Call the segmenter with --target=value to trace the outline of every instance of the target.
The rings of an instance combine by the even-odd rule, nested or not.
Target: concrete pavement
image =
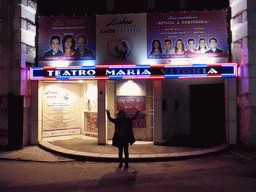
[[[75,136],[51,137],[39,142],[39,146],[27,146],[17,150],[0,152],[0,159],[20,160],[27,161],[50,162],[61,162],[77,160],[106,161],[118,161],[118,149],[112,146],[112,142],[110,139],[106,145],[98,145],[97,138],[80,135],[73,135]],[[220,145],[216,146],[195,147],[170,145],[155,145],[151,142],[137,141],[129,147],[130,161],[149,161],[172,160],[196,157],[206,155],[224,150],[228,150],[234,154],[249,160],[256,160],[256,153],[253,151],[246,151],[240,148],[224,143]]]

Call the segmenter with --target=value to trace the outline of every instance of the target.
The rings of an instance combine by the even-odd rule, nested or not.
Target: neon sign
[[[201,78],[203,77],[207,78],[212,77],[237,77],[237,65],[234,63],[224,63],[222,64],[211,65],[204,64],[182,65],[176,66],[178,65],[125,65],[119,66],[115,65],[83,66],[56,67],[36,67],[30,68],[30,80],[68,80],[91,79],[132,79],[163,78]]]

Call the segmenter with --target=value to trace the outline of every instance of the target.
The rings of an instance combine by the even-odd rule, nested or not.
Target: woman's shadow
[[[103,188],[108,187],[106,188],[113,187],[129,185],[133,184],[136,179],[136,178],[138,171],[129,172],[128,169],[125,169],[121,170],[120,168],[116,168],[115,172],[111,172],[102,176],[97,186],[98,187]]]

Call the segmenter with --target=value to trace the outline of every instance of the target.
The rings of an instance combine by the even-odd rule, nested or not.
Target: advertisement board
[[[147,110],[146,109],[146,97],[144,96],[118,96],[117,99],[117,109],[118,111],[122,110],[129,111],[137,111],[139,109],[143,111]]]
[[[96,20],[96,33],[97,37],[96,41],[97,49],[97,55],[96,64],[137,64],[139,65],[145,63],[147,59],[146,56],[146,41],[147,43],[146,35],[147,37],[146,28],[146,13],[140,14],[131,14],[97,15]]]
[[[57,84],[45,83],[43,90],[43,112],[42,116],[43,122],[43,131],[65,130],[70,129],[80,129],[81,125],[81,115],[82,108],[80,96],[80,86],[74,84],[71,86],[67,84],[55,83]]]
[[[34,67],[30,69],[30,80],[78,80],[87,79],[96,80],[103,79],[101,80],[116,79],[152,79],[175,78],[197,78],[220,77],[237,77],[237,64],[233,63],[220,63],[218,64],[204,64],[180,65],[124,65],[120,66],[116,65],[102,66],[91,66],[75,67],[77,66],[63,68],[45,67]],[[127,99],[123,98],[119,101],[124,101],[125,104]]]
[[[147,59],[159,60],[168,59],[171,61],[177,59],[190,59],[213,58],[228,57],[227,30],[227,15],[226,11],[206,11],[202,12],[181,12],[159,13],[149,13],[147,16]]]
[[[53,17],[39,17],[39,23],[38,54],[38,66],[46,66],[59,67],[74,66],[95,65],[95,54],[96,50],[95,33],[95,16],[74,16],[70,17],[66,16],[57,16]]]

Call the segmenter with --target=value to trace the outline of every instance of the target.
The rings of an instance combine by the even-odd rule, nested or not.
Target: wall
[[[162,124],[163,130],[163,141],[166,141],[174,136],[183,135],[188,135],[191,133],[190,118],[190,93],[189,86],[197,84],[205,84],[222,83],[225,81],[220,78],[214,78],[212,79],[167,79],[163,80],[162,89],[163,101],[167,102],[166,103],[166,110],[163,110],[163,126]],[[175,100],[177,100],[178,107],[175,111]]]
[[[252,146],[256,146],[256,111],[256,92],[255,85],[256,87],[255,74],[256,68],[255,61],[256,57],[255,56],[256,47],[255,44],[256,40],[255,19],[255,1],[249,0],[230,0],[231,14],[231,20],[232,42],[232,50],[233,62],[236,62],[238,65],[238,91],[237,95],[239,114],[239,118],[238,143],[244,146],[248,147]]]
[[[37,4],[30,0],[19,0],[13,1],[5,0],[1,0],[0,3],[0,71],[0,80],[1,84],[0,95],[6,98],[8,94],[13,94],[16,96],[24,96],[23,99],[24,106],[23,109],[23,126],[21,125],[20,129],[22,129],[23,134],[19,135],[23,140],[23,145],[26,145],[30,143],[30,139],[31,125],[29,124],[30,114],[30,104],[31,102],[27,92],[28,90],[27,81],[28,79],[26,65],[26,57],[30,47],[35,49],[35,22],[36,8]],[[0,139],[4,136],[4,146],[8,145],[8,136],[7,134],[1,134]],[[0,132],[2,132],[2,127],[5,132],[10,129],[10,124],[4,123],[5,127],[3,128],[3,124]],[[5,106],[8,102],[8,100],[4,100]],[[30,62],[34,62],[33,58]],[[10,121],[12,121],[12,117],[10,117]],[[4,121],[7,122],[6,118]]]

